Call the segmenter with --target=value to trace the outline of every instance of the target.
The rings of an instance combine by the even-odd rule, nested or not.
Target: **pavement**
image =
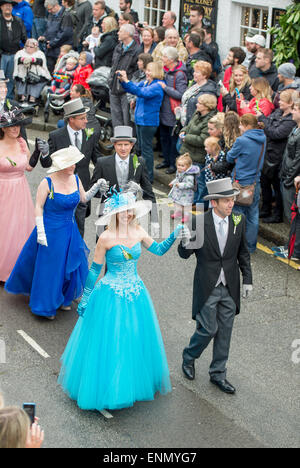
[[[264,239],[276,245],[284,245],[287,241],[289,237],[290,225],[286,222],[275,224],[266,224],[260,221],[259,230],[259,235]],[[49,119],[47,123],[44,122],[43,110],[44,109],[40,108],[38,114],[33,116],[33,120],[32,124],[29,128],[40,131],[50,132],[57,129],[57,122],[61,116],[57,116],[50,112]],[[169,189],[168,184],[174,179],[174,175],[170,175],[166,174],[164,170],[158,170],[154,169],[154,180],[162,185],[167,189]],[[154,166],[158,163],[162,161],[159,157],[158,153],[154,153]]]

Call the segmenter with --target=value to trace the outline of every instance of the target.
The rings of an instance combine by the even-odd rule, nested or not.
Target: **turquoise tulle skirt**
[[[77,401],[79,407],[83,409],[118,409],[132,406],[135,401],[148,400],[153,400],[156,391],[165,394],[171,390],[168,366],[161,334],[158,322],[151,298],[143,282],[135,273],[135,260],[125,263],[121,277],[115,273],[120,270],[119,265],[114,270],[110,269],[103,279],[99,281],[91,294],[84,316],[79,318],[72,333],[61,360],[62,366],[58,381],[69,397]],[[134,256],[139,254],[140,245],[138,243],[130,252]],[[114,247],[111,254],[116,255]]]

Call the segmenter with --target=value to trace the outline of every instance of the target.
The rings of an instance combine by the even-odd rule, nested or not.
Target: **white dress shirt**
[[[212,211],[215,228],[218,241],[221,254],[223,256],[224,251],[226,244],[228,236],[229,223],[229,219],[228,216],[224,219],[218,216],[213,209]],[[222,267],[216,286],[216,287],[221,283],[225,286],[227,284],[224,271]],[[223,239],[220,232],[220,225],[223,221]]]
[[[71,128],[69,124],[68,123],[67,128],[69,135],[71,143],[71,145],[76,146],[75,141],[75,132],[77,132],[78,133],[77,138],[79,142],[81,147],[82,147],[82,138],[83,138],[82,134],[82,130],[78,130],[78,131]]]

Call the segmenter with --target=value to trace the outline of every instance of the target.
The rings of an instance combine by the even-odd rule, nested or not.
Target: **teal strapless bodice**
[[[141,290],[144,286],[142,281],[137,272],[137,263],[141,253],[141,243],[137,242],[132,248],[129,248],[120,244],[114,246],[106,252],[107,274],[97,283],[97,287],[101,287],[104,283],[114,290],[117,295],[131,301],[138,296]],[[126,260],[126,254],[129,254],[132,258]]]

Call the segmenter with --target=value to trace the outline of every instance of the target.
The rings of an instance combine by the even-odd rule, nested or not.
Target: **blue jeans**
[[[14,81],[13,77],[14,65],[14,55],[2,54],[1,58],[0,67],[4,72],[5,78],[10,80],[7,83],[7,98],[11,100],[15,99],[14,98]]]
[[[156,126],[146,126],[136,125],[136,130],[138,143],[140,148],[142,157],[145,159],[146,165],[148,171],[150,182],[153,183],[153,166],[154,162],[153,147],[153,139],[156,132],[157,128]]]
[[[178,136],[176,135],[172,135],[173,127],[160,124],[160,136],[163,156],[164,158],[164,163],[169,167],[175,167],[176,163],[176,158],[178,157],[178,153],[176,147]]]
[[[194,199],[194,204],[200,203],[204,203],[204,208],[207,209],[208,207],[208,202],[203,200],[203,197],[207,195],[207,189],[205,179],[205,171],[202,171],[197,177],[197,191],[195,192]],[[200,171],[205,167],[205,166],[206,165],[195,162],[194,164],[199,167]]]
[[[38,39],[39,37],[44,35],[46,29],[47,23],[47,22],[46,18],[39,17],[35,17],[33,20],[32,32],[32,36],[34,39]]]
[[[259,211],[260,189],[260,183],[256,183],[253,202],[249,207],[243,206],[235,205],[233,209],[234,213],[241,213],[245,215],[246,219],[246,236],[249,252],[252,253],[256,250],[257,239],[259,227]]]

